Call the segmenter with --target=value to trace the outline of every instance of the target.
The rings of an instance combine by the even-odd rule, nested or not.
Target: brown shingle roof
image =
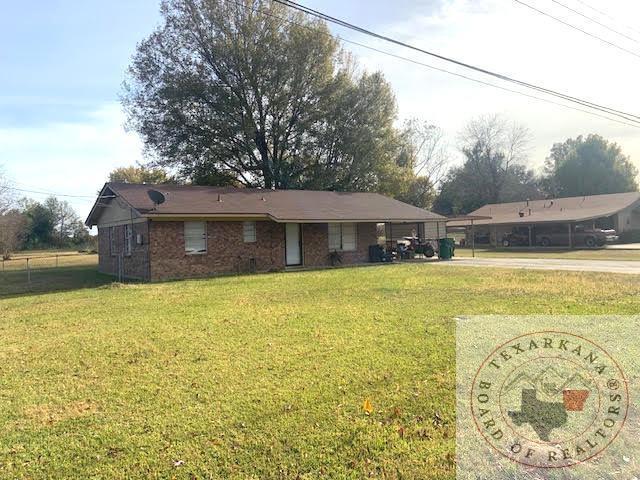
[[[640,192],[629,192],[623,193],[549,199],[486,205],[469,214],[492,217],[489,219],[473,221],[475,225],[524,224],[551,222],[563,222],[584,221],[602,217],[608,217],[636,203],[640,203]],[[460,226],[469,225],[470,221],[449,221],[447,226]]]
[[[222,187],[172,185],[152,185],[113,183],[106,183],[103,192],[110,191],[124,200],[142,215],[150,217],[173,217],[188,216],[219,217],[241,217],[246,216],[265,217],[280,222],[378,221],[404,221],[411,222],[432,221],[445,218],[436,214],[375,193],[361,193],[295,190],[269,190]],[[147,193],[151,189],[159,191],[165,195],[166,201],[155,208]],[[100,206],[97,201],[87,220],[89,226],[97,223],[97,212]]]

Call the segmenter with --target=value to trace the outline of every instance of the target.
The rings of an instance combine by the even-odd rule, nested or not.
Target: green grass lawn
[[[50,255],[40,256],[30,261],[31,275],[27,272],[25,259],[17,257],[5,263],[0,271],[0,298],[21,294],[32,294],[64,290],[74,290],[80,288],[91,288],[113,282],[112,277],[98,274],[97,269],[98,256],[94,254],[71,254],[60,256],[56,262],[55,256]]]
[[[637,313],[640,309],[640,276],[530,271],[445,267],[432,264],[407,264],[223,278],[153,284],[111,285],[91,267],[76,267],[77,286],[69,279],[63,293],[7,294],[0,299],[0,478],[234,478],[301,479],[331,478],[454,479],[455,393],[454,316],[470,314],[560,314]],[[362,404],[368,398],[374,410],[367,415]]]
[[[506,249],[480,248],[476,248],[475,252],[475,256],[479,258],[547,258],[568,259],[591,260],[603,260],[640,261],[640,250],[595,249],[570,250],[566,249],[533,249],[511,248]],[[455,257],[472,257],[472,249],[456,247]]]

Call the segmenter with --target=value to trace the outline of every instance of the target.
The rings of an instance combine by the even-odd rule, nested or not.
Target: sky
[[[119,98],[127,67],[138,43],[151,33],[160,21],[158,0],[84,0],[48,0],[17,2],[0,1],[0,169],[19,189],[63,194],[83,218],[88,214],[93,196],[114,168],[144,162],[141,142],[135,133],[125,129]],[[640,114],[640,58],[555,22],[511,0],[349,0],[299,0],[303,4],[405,42],[491,70],[629,112]],[[638,129],[482,85],[346,43],[344,47],[354,53],[362,70],[381,70],[396,92],[399,120],[416,116],[443,128],[455,163],[461,161],[455,145],[458,133],[470,119],[485,114],[497,114],[527,126],[531,132],[528,166],[539,169],[553,144],[582,134],[597,133],[618,143],[640,168],[640,133]],[[536,7],[640,55],[640,24],[628,29],[640,15],[640,3],[635,0],[558,0],[636,40],[617,35],[565,9],[553,0],[524,0]],[[338,27],[331,27],[336,35],[437,67],[461,73],[469,73],[436,59]],[[15,192],[36,199],[45,199],[46,193]],[[608,13],[603,16],[588,8],[586,4]]]

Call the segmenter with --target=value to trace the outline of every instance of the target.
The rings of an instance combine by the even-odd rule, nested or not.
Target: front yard
[[[415,264],[222,278],[157,284],[112,285],[87,269],[79,288],[57,293],[17,294],[0,299],[0,478],[361,478],[365,477],[454,479],[455,393],[454,316],[469,314],[634,314],[640,310],[640,280],[639,276],[496,270]],[[367,399],[373,406],[369,415],[362,406]]]

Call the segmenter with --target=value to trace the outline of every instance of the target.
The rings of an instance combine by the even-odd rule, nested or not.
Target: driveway
[[[605,246],[606,249],[615,250],[640,250],[640,243],[630,243],[628,244],[610,244]]]
[[[613,273],[636,274],[640,274],[640,261],[585,260],[555,259],[503,258],[454,258],[454,260],[438,262],[442,265],[459,266],[492,267],[507,268],[517,268],[547,270],[557,270],[580,271]]]

